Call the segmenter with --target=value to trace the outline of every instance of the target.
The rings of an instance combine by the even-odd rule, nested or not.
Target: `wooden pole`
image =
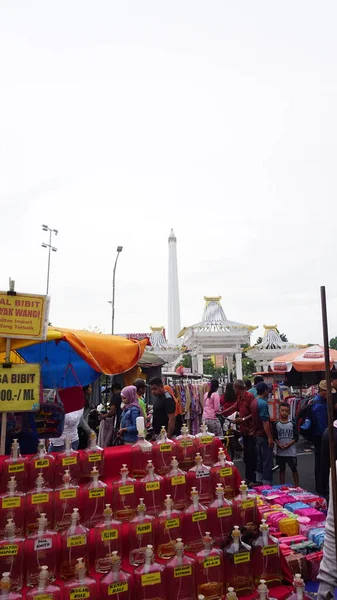
[[[6,412],[2,412],[1,428],[0,447],[0,455],[4,455],[5,453],[6,442],[7,422],[7,414]],[[11,338],[7,338],[6,341],[6,352],[5,365],[11,364],[10,363],[11,342]]]
[[[327,314],[326,297],[326,293],[325,286],[321,286],[321,303],[322,315],[323,335],[324,345],[325,367],[325,373],[327,388],[328,429],[329,439],[331,485],[332,499],[330,495],[330,500],[333,504],[334,530],[335,530],[335,541],[336,559],[337,557],[337,485],[336,468],[335,447],[334,428],[333,424],[334,420],[333,412],[334,414],[332,395],[331,381],[330,358],[329,343]]]

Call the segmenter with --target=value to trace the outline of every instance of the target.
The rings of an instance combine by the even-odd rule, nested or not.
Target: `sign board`
[[[0,292],[0,337],[7,337],[21,339],[45,339],[47,332],[49,308],[49,297],[42,295],[36,295],[22,294],[10,295],[5,292]]]
[[[33,411],[39,409],[40,395],[40,364],[32,364],[14,365],[9,368],[0,368],[0,412],[20,412]]]

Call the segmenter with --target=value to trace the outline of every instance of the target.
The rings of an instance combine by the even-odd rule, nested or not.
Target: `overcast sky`
[[[47,252],[41,246],[47,235],[41,231],[42,222],[59,230],[51,270],[51,321],[56,325],[77,328],[97,327],[109,333],[112,269],[117,245],[124,245],[117,271],[116,331],[148,331],[149,326],[167,325],[167,282],[168,236],[172,226],[178,238],[181,314],[182,326],[200,321],[206,295],[222,295],[224,309],[229,319],[256,325],[277,323],[292,342],[321,342],[319,286],[327,285],[330,320],[330,337],[337,335],[337,232],[336,228],[337,100],[337,3],[333,0],[202,0],[2,0],[0,6],[0,111],[1,289],[7,289],[9,276],[16,280],[17,291],[43,293],[46,285]]]

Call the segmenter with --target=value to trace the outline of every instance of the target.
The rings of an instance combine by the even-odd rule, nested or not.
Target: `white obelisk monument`
[[[177,239],[172,228],[168,239],[169,249],[168,287],[168,341],[170,345],[178,345],[178,335],[181,330],[180,310],[179,291],[177,256]]]

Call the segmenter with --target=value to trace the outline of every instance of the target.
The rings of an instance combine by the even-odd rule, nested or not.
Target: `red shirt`
[[[253,394],[249,393],[250,392],[245,391],[242,397],[238,396],[236,401],[230,408],[225,411],[230,414],[236,411],[239,412],[240,419],[251,415],[251,403],[253,402],[254,398]],[[253,426],[251,418],[240,425],[240,430],[243,435],[252,435]]]

